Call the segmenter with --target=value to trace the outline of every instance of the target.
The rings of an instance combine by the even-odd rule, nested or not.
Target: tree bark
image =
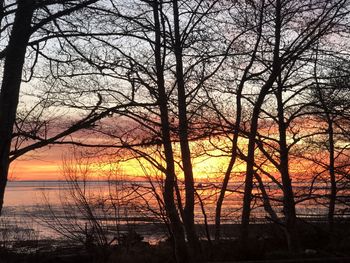
[[[13,128],[15,122],[20,90],[22,72],[25,59],[26,49],[31,33],[31,22],[34,10],[33,8],[34,4],[31,0],[17,0],[17,9],[9,41],[6,52],[2,83],[0,97],[0,215],[3,206],[5,189],[7,183],[8,173],[10,163],[9,158]]]
[[[236,118],[235,131],[232,142],[231,157],[227,168],[225,174],[223,182],[218,199],[216,204],[215,221],[215,240],[217,243],[220,239],[221,231],[221,216],[222,206],[230,178],[232,170],[236,160],[238,152],[238,143],[239,133],[242,115],[242,94],[245,83],[247,81],[249,72],[254,63],[256,59],[256,54],[261,40],[262,34],[262,30],[264,13],[265,1],[261,0],[261,5],[259,18],[258,31],[257,29],[258,34],[257,38],[251,58],[250,62],[245,69],[241,80],[237,90],[236,101]]]
[[[180,263],[185,263],[189,262],[189,258],[185,240],[185,236],[180,218],[176,208],[174,193],[175,184],[176,179],[175,174],[174,156],[172,147],[170,131],[169,117],[167,105],[167,100],[163,70],[161,50],[161,25],[159,17],[159,6],[163,4],[155,0],[153,3],[153,11],[155,26],[155,59],[157,79],[157,85],[159,96],[159,106],[161,118],[161,123],[162,137],[165,156],[166,164],[166,176],[163,196],[165,204],[165,208],[170,221],[174,242],[174,246],[176,261]]]
[[[236,161],[237,156],[237,152],[239,133],[239,128],[241,120],[241,110],[242,112],[241,100],[242,92],[245,78],[248,71],[246,71],[243,77],[242,83],[238,89],[236,101],[237,105],[236,120],[236,130],[235,128],[232,144],[231,155],[229,163],[227,168],[225,174],[222,187],[221,187],[219,196],[216,204],[215,219],[215,241],[218,242],[220,241],[221,229],[221,215],[222,207],[228,185],[233,167]]]
[[[330,193],[329,201],[328,216],[329,231],[332,233],[333,232],[334,224],[334,220],[335,206],[337,191],[337,185],[335,173],[335,156],[334,137],[333,122],[328,113],[327,116],[328,129],[329,149],[329,173],[331,186]]]
[[[195,228],[194,219],[194,200],[195,194],[193,172],[191,158],[191,154],[189,145],[188,128],[187,110],[186,95],[184,79],[182,55],[182,46],[180,32],[179,19],[178,0],[173,0],[174,31],[175,37],[174,49],[176,61],[176,76],[178,96],[179,129],[179,134],[181,153],[181,157],[184,174],[185,186],[185,201],[186,199],[184,210],[184,224],[191,253],[194,259],[200,250],[200,245]]]
[[[294,195],[292,187],[291,180],[289,172],[289,151],[287,145],[286,124],[284,118],[284,109],[282,93],[282,84],[279,84],[277,88],[276,94],[277,104],[278,117],[279,137],[279,144],[280,162],[278,168],[281,175],[282,180],[283,196],[283,208],[285,217],[285,221],[287,240],[288,248],[290,252],[296,252],[298,249],[298,233],[296,223],[296,215]]]
[[[327,216],[329,232],[332,234],[334,226],[334,220],[335,206],[337,194],[337,186],[335,170],[335,153],[334,130],[334,120],[332,114],[332,106],[326,104],[325,98],[328,94],[323,92],[317,77],[316,63],[315,61],[314,76],[315,74],[316,86],[317,98],[319,99],[320,107],[325,115],[325,120],[327,124],[327,128],[328,142],[329,143],[328,150],[329,156],[328,163],[328,167],[329,177],[331,185],[329,197],[328,214]],[[316,57],[317,62],[318,57]]]
[[[329,158],[328,171],[331,185],[329,197],[328,216],[327,214],[328,220],[328,226],[331,233],[333,232],[334,222],[335,205],[337,193],[337,185],[335,171],[335,149],[333,121],[333,118],[331,113],[329,107],[326,102],[320,86],[318,84],[318,94],[320,101],[322,110],[324,111],[327,124],[327,130],[329,146],[328,148]]]
[[[255,156],[254,157],[255,151],[255,141],[257,133],[258,127],[258,121],[261,107],[263,103],[265,97],[271,85],[264,85],[260,92],[258,99],[255,104],[253,111],[253,116],[252,114],[248,146],[247,164],[244,189],[243,204],[242,218],[241,223],[242,223],[240,237],[243,248],[247,245],[247,240],[249,233],[249,226],[251,207],[251,201],[253,185],[254,168]],[[271,79],[272,83],[271,84],[272,86],[273,80]]]
[[[275,24],[274,41],[275,39],[273,54],[273,62],[270,76],[262,87],[259,94],[254,106],[252,115],[251,122],[248,146],[247,163],[243,201],[242,222],[240,237],[243,249],[247,245],[247,240],[249,233],[249,226],[251,207],[251,201],[253,184],[255,156],[255,143],[258,127],[258,123],[260,111],[265,98],[269,91],[272,87],[274,82],[281,71],[280,50],[281,28],[282,24],[281,17],[281,1],[277,0],[275,7]]]
[[[219,242],[220,241],[221,231],[221,217],[222,207],[226,192],[230,178],[232,170],[236,160],[237,152],[236,153],[237,149],[236,150],[237,144],[237,140],[235,140],[236,136],[234,136],[233,146],[232,148],[230,161],[224,176],[223,185],[221,186],[220,193],[218,199],[216,203],[215,218],[215,242]],[[235,132],[238,134],[238,131]]]

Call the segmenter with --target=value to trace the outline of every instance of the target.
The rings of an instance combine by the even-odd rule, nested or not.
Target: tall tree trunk
[[[185,263],[189,262],[189,258],[185,240],[185,237],[181,221],[175,203],[174,191],[176,180],[175,172],[174,157],[171,140],[169,118],[167,104],[167,100],[163,70],[161,47],[161,25],[159,17],[159,8],[161,8],[162,2],[158,3],[158,0],[153,0],[153,11],[155,26],[155,59],[157,79],[157,85],[159,96],[159,105],[161,117],[161,124],[163,144],[166,163],[166,176],[163,196],[165,204],[165,208],[170,221],[174,242],[174,246],[176,261],[180,263]]]
[[[329,165],[328,163],[329,176],[331,185],[329,197],[328,216],[327,214],[328,220],[328,225],[330,233],[333,233],[334,221],[335,205],[337,194],[337,185],[335,171],[335,156],[334,133],[332,112],[331,106],[326,103],[324,96],[327,96],[327,92],[325,95],[322,91],[322,88],[318,81],[316,67],[315,67],[314,71],[316,83],[318,99],[319,99],[321,104],[321,108],[324,112],[327,125],[327,130],[329,146],[328,148],[329,156]],[[317,61],[317,56],[316,59]]]
[[[241,84],[238,89],[236,101],[237,105],[236,120],[235,129],[232,143],[231,154],[230,160],[227,168],[225,174],[222,187],[221,187],[219,196],[216,204],[215,219],[215,240],[217,243],[220,239],[221,231],[221,216],[222,206],[230,178],[233,167],[236,161],[237,155],[237,151],[239,134],[239,130],[241,119],[241,113],[242,109],[241,102],[241,97],[245,78],[248,71],[246,70],[242,80]]]
[[[287,241],[289,251],[296,252],[298,248],[298,233],[296,225],[296,214],[294,197],[289,170],[289,151],[287,145],[286,124],[284,118],[284,107],[282,93],[282,86],[280,83],[277,88],[276,94],[277,104],[278,117],[279,137],[279,144],[280,162],[278,168],[280,172],[282,180],[283,194],[283,207],[285,218]]]
[[[329,150],[328,148],[329,154],[329,173],[331,186],[330,193],[329,201],[328,216],[329,231],[332,233],[333,232],[334,224],[334,220],[335,206],[337,191],[337,186],[335,172],[335,164],[334,137],[333,122],[330,115],[328,114],[327,113],[328,130]]]
[[[22,72],[25,59],[26,48],[31,34],[31,22],[34,9],[33,10],[34,5],[31,0],[17,0],[17,9],[8,45],[6,49],[6,53],[0,97],[0,214],[3,206],[5,189],[7,183],[8,173],[10,163],[9,158],[13,128],[15,122],[20,90]]]
[[[255,151],[255,141],[257,133],[258,125],[258,121],[261,107],[269,89],[269,85],[264,85],[260,92],[258,99],[256,102],[253,110],[253,114],[251,120],[251,124],[249,136],[248,149],[247,161],[245,181],[243,201],[242,221],[240,237],[243,249],[247,244],[247,240],[249,233],[249,227],[251,207],[251,203],[253,184],[254,169],[255,155],[254,157]]]
[[[272,87],[274,82],[279,74],[281,70],[281,64],[279,52],[280,52],[281,27],[282,23],[281,18],[281,0],[276,0],[275,11],[275,24],[274,41],[275,39],[273,54],[273,59],[272,70],[270,75],[266,82],[262,87],[259,94],[254,106],[250,126],[250,130],[248,146],[247,163],[243,201],[242,221],[240,236],[242,247],[243,249],[247,244],[247,240],[249,233],[249,226],[251,207],[251,203],[253,184],[255,156],[255,143],[258,127],[258,123],[260,111],[265,98],[269,91]]]
[[[215,220],[215,242],[219,242],[220,241],[221,231],[221,218],[222,206],[225,196],[228,185],[233,167],[235,163],[237,154],[237,148],[236,150],[237,145],[237,141],[235,141],[235,135],[231,152],[231,156],[224,178],[223,183],[221,187],[220,192],[218,199],[216,203]],[[236,131],[237,135],[238,135],[239,131]]]
[[[269,214],[271,220],[276,223],[281,224],[281,223],[275,211],[272,207],[269,196],[265,188],[264,183],[260,175],[256,173],[255,172],[255,177],[258,182],[258,186],[260,190],[261,191],[264,210]]]
[[[251,207],[251,203],[253,184],[253,179],[255,172],[254,168],[255,158],[255,143],[258,127],[258,123],[260,111],[265,98],[273,84],[277,75],[279,68],[277,67],[270,76],[265,85],[261,88],[260,93],[257,100],[254,105],[249,136],[248,147],[248,153],[246,163],[247,163],[243,201],[243,206],[240,237],[243,248],[246,244],[247,238],[249,234],[249,226]]]
[[[182,55],[182,47],[179,22],[178,0],[173,0],[174,31],[175,35],[175,43],[174,49],[176,60],[176,76],[178,96],[179,127],[179,134],[181,153],[182,164],[184,173],[185,187],[185,201],[186,199],[184,210],[184,224],[191,253],[193,253],[193,257],[194,259],[200,250],[200,244],[196,233],[194,221],[194,202],[195,194],[193,172],[191,158],[191,154],[189,145],[188,128],[187,110],[186,95],[184,79]]]
[[[241,104],[242,96],[242,92],[250,70],[254,63],[256,58],[256,54],[261,40],[262,33],[263,19],[264,15],[265,1],[261,0],[261,4],[258,28],[258,35],[251,58],[249,63],[245,69],[241,80],[237,90],[236,101],[236,118],[235,131],[234,136],[232,141],[231,156],[228,166],[226,170],[223,182],[218,199],[216,204],[215,223],[215,240],[217,243],[220,239],[221,231],[221,216],[222,206],[230,178],[233,167],[237,158],[238,142],[242,111],[242,102]]]

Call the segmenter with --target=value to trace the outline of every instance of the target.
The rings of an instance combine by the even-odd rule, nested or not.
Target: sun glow
[[[49,151],[45,151],[36,153],[35,157],[29,157],[14,161],[11,166],[10,176],[10,180],[64,180],[63,171],[62,171],[65,158],[69,158],[70,148],[56,147],[52,147]],[[90,158],[88,162],[90,162],[89,173],[91,179],[102,179],[112,178],[133,179],[137,180],[147,176],[151,177],[158,176],[163,176],[162,172],[145,159],[141,157],[137,158],[131,155],[127,155],[117,158],[112,156],[107,159]],[[229,155],[230,141],[221,138],[216,141],[225,150],[213,149],[210,143],[204,140],[191,142],[190,145],[193,158],[192,159],[193,173],[196,180],[202,180],[207,179],[214,180],[218,180],[224,176],[230,157]],[[183,173],[179,165],[181,158],[179,143],[174,143],[173,147],[176,164],[176,174],[180,180],[183,178]],[[142,149],[159,164],[165,168],[166,166],[165,162],[160,155],[160,151],[154,151],[151,146],[149,149]],[[241,173],[245,170],[245,163],[238,159],[233,169],[232,174]],[[70,160],[70,165],[74,165],[75,160]],[[245,143],[242,139],[241,148]]]
[[[117,157],[112,154],[105,158],[98,158],[90,157],[88,161],[89,165],[89,180],[104,180],[108,179],[125,180],[144,180],[146,177],[151,178],[164,178],[164,173],[166,166],[164,159],[161,155],[163,149],[159,146],[154,147],[140,148],[148,158],[133,155],[129,152]],[[190,142],[192,158],[192,165],[194,178],[197,182],[204,181],[220,182],[224,177],[231,157],[232,143],[229,139],[217,137],[209,141],[207,139]],[[26,159],[17,160],[12,164],[10,174],[10,180],[64,180],[63,163],[67,152],[71,152],[69,148],[59,147],[53,147],[48,151],[44,151],[36,155],[34,160],[29,157]],[[269,181],[269,178],[264,175],[267,173],[277,178],[279,178],[278,171],[270,162],[266,162],[266,159],[257,148],[256,159],[260,166],[256,169],[260,170],[262,179]],[[243,180],[246,169],[246,163],[238,155],[231,173],[231,181],[239,181]],[[181,168],[181,152],[179,143],[174,143],[173,147],[175,162],[176,175],[181,181],[183,178],[183,172]],[[305,161],[290,159],[290,165],[291,167],[290,172],[296,176],[304,174],[308,166]],[[238,146],[243,154],[246,154],[247,143],[246,139],[240,138]],[[76,161],[70,159],[70,165],[75,165]],[[69,155],[65,158],[70,158]]]

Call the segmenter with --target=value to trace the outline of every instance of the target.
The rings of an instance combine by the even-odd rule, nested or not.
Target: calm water
[[[12,182],[8,182],[5,194],[5,207],[13,207],[11,208],[19,207],[26,208],[42,204],[45,195],[49,195],[51,203],[58,204],[59,202],[59,195],[68,187],[68,183],[63,181],[14,181]],[[100,189],[101,187],[105,187],[109,184],[106,182],[90,182],[88,184],[90,189]]]
[[[59,238],[67,234],[84,231],[87,225],[87,216],[84,212],[84,207],[78,207],[83,204],[79,198],[79,191],[84,191],[84,198],[90,203],[92,211],[103,227],[114,229],[117,224],[123,225],[125,230],[128,225],[138,225],[138,232],[141,232],[147,241],[153,242],[164,238],[163,228],[155,230],[153,225],[144,226],[142,223],[159,222],[151,213],[141,212],[137,207],[142,205],[134,200],[142,192],[146,197],[148,192],[143,189],[148,183],[140,182],[136,184],[143,186],[135,191],[134,182],[111,183],[103,181],[99,182],[97,181],[73,184],[62,181],[17,181],[8,183],[5,194],[5,202],[0,224],[0,243],[1,241],[1,229],[15,227],[15,231],[28,233],[27,229],[31,229],[37,233],[42,238]],[[118,211],[111,209],[113,200],[113,205],[117,204]],[[100,203],[103,199],[104,207]],[[57,226],[61,228],[57,232]],[[103,208],[109,206],[107,210]]]
[[[2,218],[21,226],[34,229],[43,237],[56,237],[60,235],[48,225],[54,225],[58,222],[64,226],[68,226],[73,229],[68,231],[80,231],[86,227],[86,215],[85,210],[79,208],[82,195],[91,205],[92,211],[105,227],[114,231],[116,225],[136,225],[140,227],[146,223],[150,226],[162,222],[165,213],[159,202],[162,193],[160,185],[143,182],[117,182],[109,183],[104,181],[98,182],[88,182],[84,184],[80,182],[75,184],[59,181],[19,181],[8,183],[5,195],[4,215]],[[229,186],[231,191],[227,195],[224,203],[222,222],[227,223],[238,223],[240,218],[242,201],[242,183],[234,183]],[[216,198],[220,185],[202,183],[197,185],[197,192],[202,204],[209,223],[214,223]],[[323,215],[327,214],[327,205],[319,205],[319,200],[307,199],[297,205],[298,214],[304,216]],[[281,196],[276,188],[268,187],[268,192],[278,201],[271,201],[278,213],[281,213]],[[265,217],[265,213],[260,201],[253,202],[254,206],[252,217],[257,220]],[[162,238],[160,234],[149,227],[141,230],[148,241]],[[202,224],[205,220],[198,196],[195,214],[197,223]],[[317,195],[323,196],[327,195],[327,186],[320,184],[314,188]],[[301,185],[294,186],[297,193],[302,198],[308,191],[307,185]],[[259,194],[259,190],[255,190],[255,194]]]

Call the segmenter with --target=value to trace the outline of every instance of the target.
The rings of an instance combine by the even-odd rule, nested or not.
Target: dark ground
[[[199,262],[287,262],[350,262],[350,223],[340,223],[335,226],[334,233],[330,235],[325,224],[308,224],[304,223],[299,225],[300,251],[292,254],[288,252],[284,236],[280,228],[273,224],[255,224],[251,225],[252,234],[249,238],[249,246],[242,251],[238,240],[233,238],[238,235],[239,225],[224,225],[223,232],[224,239],[219,244],[202,241],[202,258]],[[66,241],[41,240],[37,241],[18,242],[13,245],[13,249],[0,249],[0,263],[78,263],[82,262],[87,263],[162,263],[174,263],[171,242],[164,241],[156,245],[150,245],[145,242],[137,241],[129,244],[106,247],[90,246],[88,250],[83,246],[71,244]],[[203,228],[198,228],[201,233]]]

